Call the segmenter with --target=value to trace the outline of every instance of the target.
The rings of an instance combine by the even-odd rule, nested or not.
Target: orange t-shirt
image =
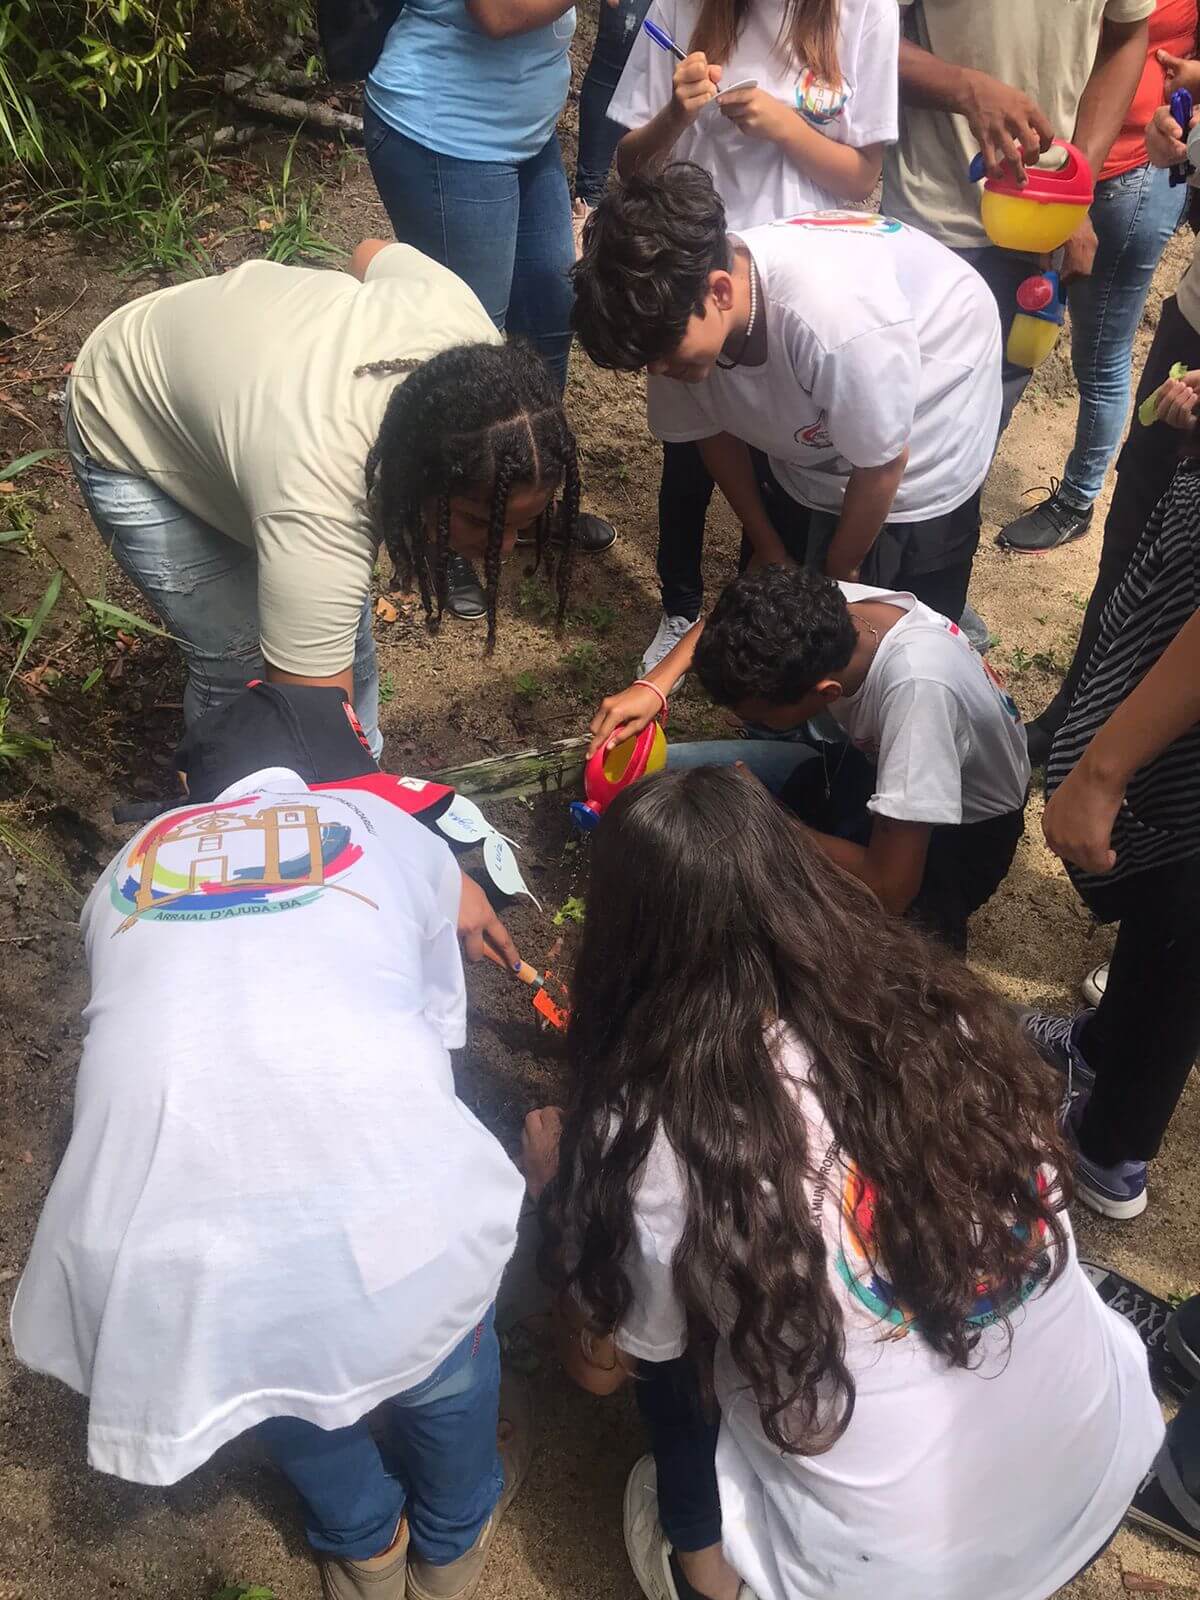
[[[1143,132],[1155,111],[1166,100],[1164,70],[1154,54],[1159,48],[1179,57],[1190,56],[1196,48],[1198,15],[1197,0],[1160,0],[1149,19],[1149,54],[1122,128],[1114,142],[1099,177],[1104,180],[1145,164],[1148,159]]]

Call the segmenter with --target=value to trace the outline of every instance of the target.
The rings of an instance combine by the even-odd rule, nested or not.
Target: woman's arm
[[[575,0],[466,0],[467,10],[481,31],[492,38],[504,38],[532,31],[551,24],[571,9]]]
[[[660,164],[707,104],[715,97],[722,70],[720,66],[710,66],[703,53],[694,51],[675,67],[672,97],[664,107],[646,123],[626,134],[619,143],[617,151],[618,174],[624,180],[644,169],[652,170]]]
[[[795,108],[760,88],[733,91],[719,100],[719,112],[748,136],[777,144],[788,159],[822,187],[848,199],[862,201],[870,197],[882,170],[883,144],[854,148],[826,137],[808,124]]]
[[[1111,871],[1117,860],[1111,845],[1111,829],[1133,775],[1200,721],[1200,611],[1192,616],[1154,666],[1095,734],[1083,755],[1049,801],[1043,817],[1043,830],[1049,847],[1063,859],[1095,874]]]

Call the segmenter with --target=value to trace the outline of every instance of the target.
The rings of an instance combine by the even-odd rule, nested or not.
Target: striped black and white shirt
[[[1200,463],[1188,463],[1182,466],[1149,520],[1129,566],[1102,613],[1100,631],[1064,723],[1054,741],[1047,767],[1047,794],[1051,795],[1079,760],[1099,729],[1157,662],[1200,605]],[[1197,724],[1135,773],[1113,827],[1111,843],[1117,857],[1113,871],[1099,876],[1068,866],[1072,879],[1084,891],[1200,853],[1200,728]]]

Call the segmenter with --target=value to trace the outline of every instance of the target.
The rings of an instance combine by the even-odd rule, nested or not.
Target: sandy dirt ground
[[[74,927],[80,897],[127,834],[110,821],[114,798],[170,792],[170,747],[179,730],[179,673],[170,648],[155,640],[99,638],[79,623],[80,600],[91,594],[145,610],[103,557],[61,460],[21,480],[28,543],[0,550],[0,613],[27,614],[56,560],[73,580],[14,692],[14,722],[55,738],[55,755],[0,779],[0,1306],[6,1310],[68,1128],[86,979]],[[598,695],[627,681],[659,613],[653,569],[658,452],[645,433],[640,382],[594,371],[577,356],[568,403],[581,440],[586,504],[617,522],[621,542],[579,575],[567,638],[554,638],[546,589],[514,562],[508,573],[499,651],[486,661],[477,630],[452,624],[435,638],[405,612],[378,627],[389,765],[415,773],[580,732]],[[114,1595],[204,1600],[230,1578],[269,1586],[281,1600],[313,1600],[320,1592],[291,1493],[238,1441],[173,1490],[147,1490],[97,1476],[85,1468],[85,1402],[14,1363],[5,1328],[0,1335],[0,1600],[97,1600]],[[637,1591],[622,1550],[620,1511],[623,1478],[642,1446],[629,1399],[597,1402],[570,1390],[547,1358],[534,1380],[540,1441],[529,1481],[498,1536],[481,1600],[631,1600]],[[994,654],[1027,716],[1041,708],[1070,652],[1094,573],[1106,494],[1089,538],[1038,560],[1001,555],[991,540],[1031,491],[1062,471],[1074,424],[1073,386],[1064,354],[1041,370],[1003,441],[985,496],[985,530],[970,596],[996,636]],[[0,357],[0,462],[55,439],[57,389],[82,336],[114,305],[163,281],[120,277],[120,256],[61,234],[23,241],[0,234],[0,337]],[[1069,1007],[1081,973],[1107,953],[1111,934],[1094,927],[1040,837],[1038,800],[1012,876],[973,928],[972,961],[1006,994],[1021,1001]],[[1134,1224],[1105,1224],[1079,1209],[1075,1219],[1083,1251],[1116,1264],[1166,1295],[1200,1288],[1200,1097],[1192,1087],[1152,1170],[1150,1209]],[[471,973],[471,1038],[458,1067],[462,1094],[511,1147],[524,1111],[561,1091],[564,1064],[498,972]],[[528,955],[569,965],[572,924],[551,919],[579,886],[580,856],[558,801],[506,805],[498,820],[525,848],[523,861],[546,912],[514,907],[510,924]],[[1200,1595],[1200,1564],[1153,1538],[1123,1530],[1095,1568],[1063,1593],[1102,1600],[1159,1583],[1170,1596]],[[305,156],[306,179],[323,185],[323,227],[343,244],[387,228],[361,157]],[[712,594],[732,572],[737,538],[727,513],[714,508],[705,558]],[[1187,262],[1191,242],[1179,237],[1169,249],[1138,341],[1141,360],[1160,304]],[[676,712],[676,732],[714,728],[713,712],[686,692]],[[227,267],[246,253],[244,243],[223,239],[214,221],[214,264]],[[262,180],[249,161],[230,163],[231,183],[252,189]],[[534,1295],[526,1269],[509,1300],[526,1309]],[[571,157],[573,106],[563,129]],[[82,691],[94,661],[101,681]]]

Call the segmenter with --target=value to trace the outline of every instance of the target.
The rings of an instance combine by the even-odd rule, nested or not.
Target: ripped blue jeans
[[[115,471],[88,457],[68,405],[65,422],[68,451],[83,498],[103,541],[121,569],[145,597],[180,648],[189,672],[184,697],[184,721],[189,727],[208,710],[229,703],[251,680],[266,675],[260,647],[257,593],[257,560],[255,551],[191,514],[148,479]],[[374,756],[383,750],[378,724],[379,683],[368,595],[359,624],[354,663],[354,706]]]

